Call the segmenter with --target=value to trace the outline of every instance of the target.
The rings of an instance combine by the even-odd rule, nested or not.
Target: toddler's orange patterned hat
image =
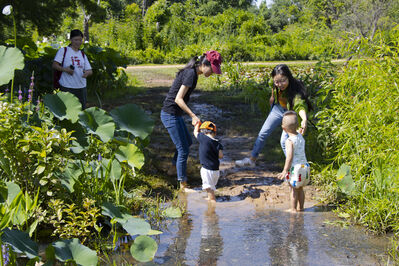
[[[206,121],[202,123],[200,127],[200,129],[206,129],[214,131],[216,134],[216,126],[213,122],[209,121]]]

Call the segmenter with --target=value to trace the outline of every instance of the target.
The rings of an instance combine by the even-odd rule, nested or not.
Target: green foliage
[[[136,238],[132,246],[131,245],[130,251],[133,257],[137,260],[141,262],[147,262],[152,260],[153,259],[158,248],[158,246],[155,240],[147,236],[143,235],[141,235]]]
[[[27,112],[30,112],[29,103],[8,103],[3,96],[0,102],[0,119],[1,123],[0,132],[2,149],[0,150],[2,165],[1,163],[0,176],[6,180],[12,180],[19,184],[25,191],[36,191],[38,186],[42,186],[41,192],[50,196],[61,189],[57,185],[59,182],[55,173],[63,169],[65,165],[65,159],[71,156],[69,152],[71,137],[71,133],[63,129],[55,129],[50,121],[39,123],[42,127],[25,125]],[[44,111],[35,114],[36,118],[43,117],[49,114]]]
[[[182,212],[180,208],[178,207],[171,206],[166,209],[165,209],[163,214],[167,217],[172,218],[178,218],[182,217]]]
[[[46,256],[49,261],[54,263],[55,259],[65,263],[70,262],[74,262],[78,265],[97,265],[98,259],[96,252],[83,245],[79,243],[79,240],[75,238],[75,239],[62,240],[52,243],[46,250]]]
[[[395,237],[391,242],[391,247],[388,253],[392,259],[394,263],[398,264],[399,262],[399,241],[397,237]]]
[[[64,203],[62,199],[51,199],[48,204],[48,214],[45,220],[45,222],[52,225],[54,229],[51,235],[65,239],[78,238],[82,243],[86,243],[89,240],[97,237],[101,230],[96,223],[101,214],[100,209],[95,206],[95,201],[85,198],[81,207],[73,203],[69,204]]]
[[[152,132],[154,125],[154,121],[144,113],[144,110],[133,104],[128,104],[123,106],[113,109],[110,113],[114,120],[119,126],[119,129],[130,133],[142,139],[143,140],[147,138],[150,132]]]
[[[0,233],[2,241],[8,244],[14,253],[23,253],[31,259],[28,264],[39,262],[41,258],[37,255],[37,245],[27,236],[34,233],[39,223],[43,221],[54,226],[53,236],[64,238],[75,238],[56,242],[49,246],[46,251],[47,262],[54,264],[56,259],[65,262],[73,262],[84,265],[96,265],[98,261],[96,252],[80,244],[78,238],[87,243],[98,236],[102,228],[96,225],[101,216],[97,206],[107,200],[113,200],[118,204],[122,204],[124,198],[130,196],[124,189],[125,178],[135,176],[135,169],[140,169],[144,163],[144,156],[138,145],[143,148],[154,124],[141,109],[134,105],[122,106],[112,114],[119,120],[115,122],[104,110],[97,108],[82,110],[75,96],[69,93],[58,92],[57,94],[45,96],[44,104],[35,106],[29,101],[24,103],[19,101],[9,102],[3,94],[0,99],[0,135],[1,139],[0,160]],[[162,233],[151,229],[150,225],[143,220],[124,213],[118,221],[129,234],[145,234],[152,235]],[[144,246],[151,242],[153,256],[148,254],[148,249],[144,247],[146,255],[140,258],[141,251],[137,251],[138,259],[149,260],[154,256],[157,247],[149,240],[141,242],[137,240],[137,245]],[[73,131],[68,131],[64,126],[74,130],[83,137],[78,144],[72,136]],[[126,120],[126,112],[132,111],[137,118],[133,123]],[[39,206],[39,202],[48,202],[45,212]],[[15,226],[26,233],[16,230],[8,230],[9,226]],[[33,199],[30,195],[33,191],[38,191]],[[17,183],[8,182],[4,185],[4,180],[12,180]],[[129,132],[133,132],[136,136],[129,136]],[[20,186],[24,188],[25,194],[20,190]],[[12,260],[17,260],[12,252]],[[102,159],[101,154],[107,157]]]
[[[54,115],[56,117],[60,120],[69,119],[73,124],[78,120],[78,116],[82,109],[79,100],[75,97],[70,97],[67,92],[60,92],[56,94],[49,94],[44,96],[44,103],[50,110]]]
[[[0,85],[7,84],[12,79],[14,75],[14,71],[17,69],[22,69],[24,66],[24,60],[23,56],[21,52],[18,48],[8,48],[4,46],[0,46]],[[9,63],[12,62],[12,64]]]
[[[114,247],[116,243],[116,223],[120,224],[127,233],[132,236],[139,235],[135,239],[133,244],[130,250],[133,257],[137,260],[141,262],[145,262],[149,261],[153,259],[158,248],[156,242],[151,238],[147,236],[161,233],[163,233],[159,231],[151,230],[151,226],[145,220],[138,218],[132,216],[123,211],[122,208],[116,206],[110,203],[104,203],[102,206],[103,214],[111,218],[111,224],[113,225],[114,235]]]
[[[350,171],[350,167],[344,164],[342,164],[337,173],[337,182],[338,186],[343,193],[350,195],[355,191],[355,187],[354,184]]]
[[[0,213],[1,219],[0,226],[0,230],[4,229],[11,225],[17,226],[21,230],[25,229],[31,236],[32,234],[38,224],[42,219],[35,217],[36,210],[38,209],[38,192],[33,199],[29,196],[27,192],[23,193],[18,185],[12,182],[8,182],[5,184],[1,183],[0,186],[3,195],[1,196],[8,199],[0,204]]]
[[[105,45],[117,50],[129,57],[131,63],[135,64],[146,63],[185,63],[192,57],[210,49],[216,49],[221,51],[223,57],[229,61],[278,60],[317,59],[326,55],[337,56],[340,49],[339,39],[333,32],[311,20],[299,21],[300,5],[284,1],[284,6],[273,5],[271,11],[279,7],[281,12],[279,16],[277,26],[272,23],[277,17],[273,15],[272,17],[249,10],[238,8],[231,3],[219,12],[223,5],[215,1],[199,3],[195,1],[187,1],[166,5],[166,1],[156,1],[147,11],[145,17],[141,19],[136,9],[132,7],[134,15],[118,20],[112,18],[106,22],[93,26],[93,32],[97,33],[93,40],[97,45]],[[203,12],[208,5],[213,6],[214,3],[218,6],[212,8],[212,12]],[[276,30],[273,34],[270,24]],[[126,12],[130,12],[130,9],[126,8]]]
[[[95,13],[101,13],[101,8],[95,4],[94,7],[91,0],[81,0],[77,1],[73,0],[47,1],[38,1],[20,0],[22,1],[12,2],[14,16],[17,23],[17,28],[21,31],[20,35],[31,34],[35,28],[43,35],[50,35],[59,27],[62,22],[61,18],[64,12],[71,7],[75,7],[78,3],[87,9],[98,12]],[[9,21],[2,15],[0,18],[1,29],[7,29],[6,25],[9,25]],[[0,32],[1,40],[10,33]],[[76,13],[77,9],[72,9],[72,14]],[[25,32],[19,29],[24,29],[28,31]],[[1,8],[3,8],[4,1]]]
[[[111,116],[107,115],[105,111],[96,107],[92,107],[82,111],[79,115],[79,123],[86,129],[89,134],[93,134],[97,136],[104,142],[108,142],[114,135],[115,128],[115,124]]]
[[[33,258],[38,257],[38,245],[30,239],[28,234],[27,233],[16,230],[11,230],[7,228],[6,227],[3,231],[2,229],[1,241],[6,244],[10,245],[11,249],[15,252],[25,254],[28,258],[32,259]]]
[[[352,61],[340,70],[340,73],[333,82],[321,88],[319,92],[322,106],[317,115],[320,141],[325,147],[323,156],[332,161],[330,169],[343,164],[350,164],[354,185],[351,195],[341,207],[341,211],[347,213],[354,221],[366,226],[371,230],[376,232],[397,231],[398,227],[399,215],[395,202],[399,199],[398,165],[399,153],[393,148],[399,145],[397,135],[399,122],[398,117],[399,108],[396,102],[399,98],[398,80],[399,74],[398,62],[397,58],[399,45],[397,41],[391,41],[386,43],[384,39],[380,39],[379,46],[374,46],[368,41],[363,40],[359,50],[363,50],[363,44],[368,52],[375,51],[373,57],[368,60],[360,60]],[[392,34],[397,37],[399,32],[397,28]]]
[[[144,156],[136,145],[134,145],[129,143],[124,146],[120,146],[115,155],[118,160],[122,162],[126,162],[128,164],[133,168],[137,168],[140,169],[144,164]]]
[[[127,62],[126,58],[122,57],[120,53],[109,47],[105,48],[98,46],[85,45],[84,51],[88,58],[91,63],[92,69],[94,70],[92,75],[88,78],[87,85],[88,92],[94,93],[94,92],[102,96],[103,96],[106,91],[111,91],[118,90],[122,89],[127,86],[128,79],[124,71],[121,67],[126,67]]]

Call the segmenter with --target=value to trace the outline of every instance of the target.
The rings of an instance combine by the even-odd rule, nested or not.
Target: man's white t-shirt
[[[62,72],[59,82],[61,86],[68,88],[82,88],[86,87],[86,78],[81,77],[84,73],[82,71],[91,70],[91,66],[86,55],[83,57],[81,50],[75,51],[70,47],[69,47],[59,49],[54,59],[58,63],[62,64],[63,57],[64,53],[64,49],[67,49],[64,60],[63,67],[68,67],[73,64],[74,68],[74,73],[75,74],[71,75],[65,72]]]

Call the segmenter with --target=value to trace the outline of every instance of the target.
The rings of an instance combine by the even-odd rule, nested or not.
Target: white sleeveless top
[[[293,144],[294,151],[292,163],[292,168],[294,165],[301,164],[307,164],[307,161],[305,151],[305,141],[303,137],[299,132],[297,135],[293,136],[291,136],[288,138]]]

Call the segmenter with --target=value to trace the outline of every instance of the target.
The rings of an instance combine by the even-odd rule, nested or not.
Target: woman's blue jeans
[[[167,130],[172,140],[176,147],[176,151],[172,160],[173,165],[176,165],[178,181],[183,182],[187,181],[187,161],[189,153],[189,148],[192,143],[192,139],[190,133],[189,133],[182,116],[178,116],[174,115],[161,111],[161,120],[163,124]]]
[[[251,155],[252,157],[257,158],[259,155],[265,144],[266,140],[277,127],[281,125],[283,115],[287,110],[278,104],[274,104],[272,107],[270,112],[259,133],[254,145]],[[280,143],[285,155],[285,142],[288,138],[288,134],[283,131],[281,136]]]

